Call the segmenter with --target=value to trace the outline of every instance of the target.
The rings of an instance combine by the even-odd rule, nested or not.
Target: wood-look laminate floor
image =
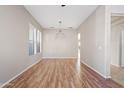
[[[122,87],[122,86],[109,79],[110,80],[106,80],[96,73],[89,68],[85,65],[81,63],[77,65],[77,61],[73,59],[45,59],[35,65],[15,79],[11,81],[11,82],[4,86],[4,88],[99,88],[103,87],[107,88],[112,87],[116,88],[118,87]]]
[[[111,66],[111,75],[113,80],[120,84],[124,86],[124,68],[123,67],[119,67],[112,65]]]

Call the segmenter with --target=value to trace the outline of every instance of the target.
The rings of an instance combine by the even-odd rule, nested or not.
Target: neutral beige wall
[[[29,23],[31,23],[37,28],[41,31],[43,31],[42,30],[41,26],[37,23],[31,15],[27,12],[23,6],[0,6],[0,83],[3,83],[7,81],[22,71],[27,67],[32,64],[41,59],[42,55],[40,54],[35,55],[33,56],[29,56],[28,53],[28,39]]]
[[[109,37],[111,36],[107,36],[111,33],[108,33],[110,30],[108,25],[110,24],[109,21],[110,21],[109,17],[110,15],[106,13],[110,13],[109,12],[106,7],[107,6],[99,6],[93,14],[89,16],[85,22],[81,24],[79,28],[79,32],[81,33],[81,61],[83,62],[92,68],[104,77],[108,77],[110,73],[109,68],[109,62],[110,58],[109,51],[108,51],[110,47],[108,44],[110,43],[109,41]]]
[[[43,57],[46,58],[77,58],[78,43],[77,40],[78,40],[77,37],[77,31],[75,30],[63,30],[62,33],[64,33],[64,36],[61,35],[56,37],[56,32],[57,34],[58,30],[44,30],[43,33]]]

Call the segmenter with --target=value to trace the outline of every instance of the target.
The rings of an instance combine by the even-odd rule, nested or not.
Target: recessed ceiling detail
[[[65,8],[61,7],[59,6],[61,5],[26,5],[25,7],[31,14],[40,24],[42,27],[47,29],[51,27],[57,28],[59,24],[58,25],[58,21],[60,21],[61,19],[62,23],[61,27],[64,29],[70,27],[74,28],[74,29],[78,28],[81,23],[98,7],[95,5],[68,5],[63,7]]]

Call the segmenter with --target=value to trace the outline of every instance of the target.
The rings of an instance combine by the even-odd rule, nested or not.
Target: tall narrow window
[[[42,52],[42,33],[40,31],[40,52]]]
[[[81,35],[82,34],[78,33],[78,57],[80,60],[80,53],[81,41]]]
[[[34,32],[34,54],[38,53],[37,52],[37,32],[35,27]]]
[[[41,32],[35,28],[31,23],[29,26],[30,30],[29,28],[29,55],[33,55],[41,52]]]
[[[81,38],[81,34],[79,32],[78,34],[78,54],[77,67],[78,74],[80,71],[80,53],[81,41],[80,42]]]
[[[40,31],[38,29],[37,34],[37,53],[40,53]]]
[[[29,28],[29,55],[33,55],[34,53],[34,28],[30,23]]]

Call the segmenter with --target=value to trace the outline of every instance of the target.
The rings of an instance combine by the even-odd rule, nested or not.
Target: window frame
[[[42,40],[41,39],[42,39],[42,32],[33,25],[31,24],[29,24],[29,38],[28,41],[29,41],[28,52],[29,53],[29,56],[35,55],[41,53],[42,49],[41,49],[41,46],[42,46]],[[30,37],[31,36],[31,32],[33,32],[32,39]],[[33,43],[30,43],[31,41],[32,40]],[[33,51],[33,53],[30,52]],[[32,44],[32,47],[31,44]],[[31,49],[33,49],[31,50]],[[30,39],[31,39],[31,40]],[[30,54],[31,53],[31,54]]]

